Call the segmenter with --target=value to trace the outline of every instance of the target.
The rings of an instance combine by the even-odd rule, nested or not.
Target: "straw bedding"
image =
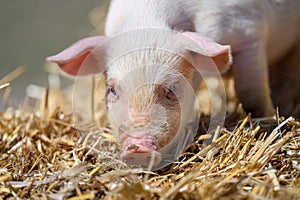
[[[300,199],[300,160],[299,156],[300,144],[300,123],[291,117],[285,119],[277,117],[255,120],[248,116],[238,114],[238,118],[227,120],[227,126],[220,127],[213,133],[205,133],[205,128],[200,130],[198,136],[185,153],[169,167],[159,171],[153,172],[141,169],[130,169],[118,159],[119,149],[109,129],[105,127],[85,122],[81,124],[80,118],[75,119],[73,113],[63,103],[68,100],[62,96],[63,90],[54,92],[50,89],[46,89],[42,99],[36,102],[34,106],[29,106],[29,101],[18,108],[8,108],[0,114],[0,198],[5,199],[157,199]],[[1,81],[0,92],[7,94],[11,78]],[[205,127],[208,118],[202,116],[200,125]],[[202,142],[208,138],[214,138],[212,143],[206,144]]]

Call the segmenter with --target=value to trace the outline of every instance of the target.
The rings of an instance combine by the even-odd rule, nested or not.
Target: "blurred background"
[[[76,41],[76,40],[93,35],[103,34],[103,27],[109,0],[90,0],[86,1],[82,0],[28,0],[24,1],[14,0],[2,0],[0,4],[0,57],[1,61],[0,66],[0,80],[15,69],[22,65],[26,66],[27,70],[24,74],[17,78],[12,82],[9,100],[9,105],[16,107],[22,103],[25,95],[27,86],[32,84],[44,87],[48,87],[48,75],[45,69],[45,59],[46,57],[57,53]],[[4,90],[0,90],[0,112],[4,108],[2,101]]]

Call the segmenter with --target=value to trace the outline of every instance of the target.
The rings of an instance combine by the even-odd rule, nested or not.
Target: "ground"
[[[43,97],[32,106],[26,103],[18,108],[8,108],[0,114],[0,196],[4,199],[167,199],[277,199],[300,199],[300,168],[299,164],[300,136],[300,123],[292,117],[278,117],[255,119],[239,110],[227,120],[224,127],[220,127],[211,133],[206,132],[206,126],[209,120],[209,116],[202,116],[200,123],[200,130],[195,140],[184,154],[176,161],[167,168],[154,172],[139,168],[135,169],[128,168],[119,158],[119,149],[109,129],[105,127],[106,120],[96,123],[87,122],[86,117],[74,116],[65,96],[65,90],[51,87],[44,92]],[[105,108],[98,105],[95,119],[98,121],[104,116]],[[8,86],[4,84],[0,92],[4,92]],[[208,138],[212,138],[210,143],[204,142]],[[89,105],[82,108],[88,111]]]

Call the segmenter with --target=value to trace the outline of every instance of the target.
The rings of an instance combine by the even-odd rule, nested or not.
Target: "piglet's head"
[[[137,165],[145,167],[152,164],[152,169],[157,169],[175,160],[186,147],[192,141],[197,128],[187,132],[184,131],[194,116],[198,116],[199,110],[195,111],[195,94],[199,81],[196,74],[204,72],[222,72],[226,70],[231,62],[230,47],[218,44],[207,39],[194,32],[160,34],[155,30],[144,30],[140,32],[129,32],[112,37],[100,36],[82,39],[60,53],[46,60],[57,63],[62,70],[71,75],[78,76],[106,72],[107,78],[107,90],[106,95],[108,111],[108,120],[122,149],[121,159],[130,165]]]

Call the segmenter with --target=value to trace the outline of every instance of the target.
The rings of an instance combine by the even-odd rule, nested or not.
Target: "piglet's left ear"
[[[203,70],[207,71],[216,72],[216,70],[220,72],[224,72],[228,69],[232,62],[231,50],[229,45],[221,45],[206,38],[195,32],[185,32],[181,33],[181,37],[183,36],[189,39],[190,46],[189,44],[186,49],[188,52],[185,52],[185,56],[188,53],[189,59],[195,67],[199,70]]]
[[[95,37],[90,37],[82,39],[78,41],[72,45],[56,55],[47,58],[47,61],[57,63],[61,70],[70,75],[77,76],[87,75],[101,72],[105,70],[105,57],[106,45],[102,45],[108,38],[104,36],[93,36]]]

